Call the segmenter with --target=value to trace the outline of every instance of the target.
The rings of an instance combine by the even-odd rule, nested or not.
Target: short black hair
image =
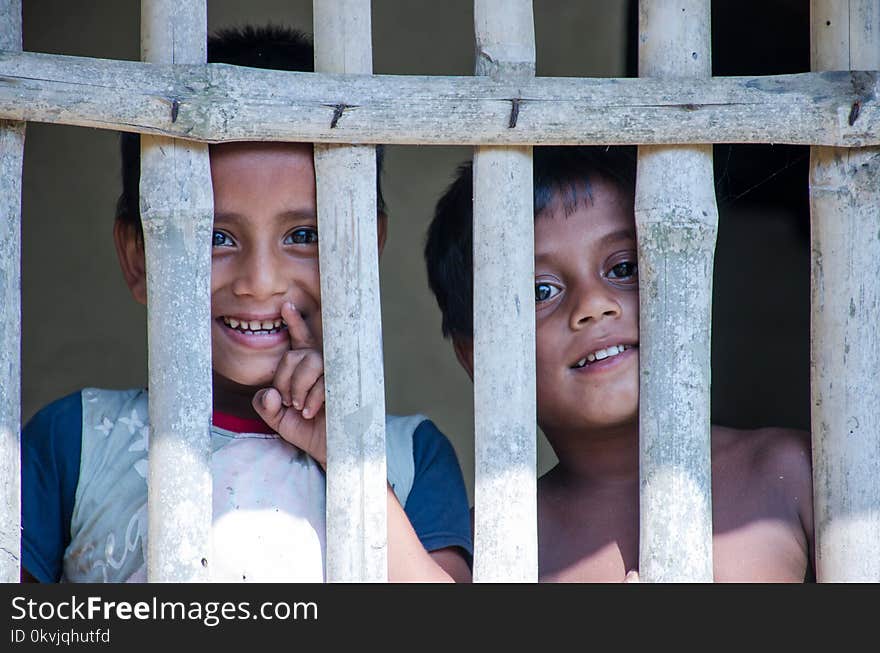
[[[299,72],[314,72],[314,49],[310,37],[304,32],[293,28],[271,24],[266,26],[245,26],[220,29],[209,36],[207,43],[207,62],[212,63],[223,63],[258,68]],[[139,206],[140,156],[140,133],[121,132],[120,140],[122,190],[116,205],[116,219],[133,226],[142,234]],[[386,208],[382,193],[380,180],[385,150],[381,145],[376,147],[377,165],[377,209],[384,213]]]
[[[472,165],[469,161],[458,168],[453,181],[436,203],[433,219],[429,227],[424,252],[429,285],[442,311],[442,335],[456,339],[471,339],[473,335],[473,238],[472,234],[473,196]],[[538,216],[557,199],[566,214],[574,212],[581,203],[592,201],[592,179],[602,179],[616,186],[628,197],[634,197],[636,153],[635,146],[540,146],[533,149],[534,216]]]

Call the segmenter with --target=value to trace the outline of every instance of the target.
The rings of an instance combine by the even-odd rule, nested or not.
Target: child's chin
[[[605,410],[590,412],[581,416],[582,420],[581,423],[591,424],[593,428],[615,428],[633,425],[637,426],[639,417],[638,405],[633,406],[621,406],[616,410]]]
[[[250,391],[255,392],[258,390],[272,385],[273,380],[274,370],[248,370],[247,371],[237,370],[235,374],[224,374],[221,370],[216,373],[222,378],[226,385],[240,388],[241,391],[246,392]]]
[[[255,391],[272,385],[273,378],[271,374],[253,374],[255,375],[242,376],[237,379],[232,379],[237,383],[243,386],[252,388]]]

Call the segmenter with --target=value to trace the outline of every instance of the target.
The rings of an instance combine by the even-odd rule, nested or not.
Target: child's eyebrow
[[[603,248],[618,242],[625,241],[636,242],[636,234],[634,230],[630,228],[624,228],[609,233],[599,238],[596,244],[597,248]],[[554,257],[552,253],[543,252],[536,244],[535,255],[535,260],[536,264],[541,263],[546,259]]]
[[[598,242],[599,247],[606,246],[618,241],[625,240],[636,241],[636,235],[634,230],[627,228],[612,232],[601,237]]]
[[[295,221],[316,222],[317,218],[316,211],[309,209],[291,209],[279,213],[274,216],[275,220],[281,222]],[[215,222],[221,221],[224,222],[239,223],[246,222],[249,218],[244,214],[231,211],[227,212],[215,212],[214,217]]]
[[[314,210],[308,209],[298,209],[281,212],[277,217],[280,219],[295,220],[302,220],[314,222],[317,222],[317,214]]]

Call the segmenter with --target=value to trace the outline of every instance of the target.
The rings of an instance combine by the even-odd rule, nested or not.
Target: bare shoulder
[[[719,426],[712,426],[712,456],[733,457],[739,465],[760,474],[776,472],[804,473],[811,474],[811,440],[809,432],[797,429],[774,427],[751,429],[736,429]]]
[[[748,430],[712,427],[712,471],[713,517],[716,579],[743,580],[801,580],[812,577],[813,543],[812,483],[810,435],[804,431],[782,428],[764,428]]]
[[[797,429],[773,427],[745,430],[712,426],[713,471],[736,473],[741,479],[746,480],[753,491],[796,510],[807,528],[812,526],[812,472],[811,439],[809,432]]]

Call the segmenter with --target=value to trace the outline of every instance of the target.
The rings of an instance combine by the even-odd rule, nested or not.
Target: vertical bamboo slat
[[[712,539],[710,420],[710,344],[712,275],[717,226],[711,146],[639,147],[635,211],[638,236],[640,295],[640,577],[647,582],[712,582]],[[658,77],[707,77],[711,76],[709,0],[641,0],[639,18],[639,75]]]
[[[811,148],[812,321],[811,354],[814,513],[817,577],[820,582],[880,582],[880,377],[880,341],[877,334],[880,311],[880,148]],[[880,68],[880,4],[874,0],[811,1],[812,70],[875,70]],[[854,103],[848,115],[840,115],[851,124],[858,120],[859,104]]]
[[[212,518],[212,487],[210,467],[210,425],[212,405],[210,284],[213,202],[207,145],[143,135],[141,153],[140,206],[144,232],[147,269],[150,440],[149,445],[147,570],[149,582],[203,582],[210,579],[210,533]],[[171,0],[144,0],[142,4],[142,59],[156,63],[204,63],[206,59],[206,0],[182,3]],[[176,115],[175,99],[169,99],[168,111]]]
[[[377,236],[376,155],[374,146],[315,145],[315,162],[319,233],[327,428],[327,581],[332,582],[382,582],[387,580],[387,483],[385,452],[385,408]],[[370,0],[314,0],[315,67],[317,72],[372,74]],[[345,121],[345,105],[328,110],[328,121]]]
[[[537,578],[536,430],[533,188],[531,147],[479,147],[475,148],[473,169],[474,355],[475,453],[474,580],[478,582],[535,582]],[[535,76],[535,49],[533,12],[531,0],[476,0],[474,8],[477,49],[476,74],[515,80]],[[520,99],[512,98],[508,128],[515,129]]]
[[[0,314],[2,318],[0,329],[0,487],[0,582],[18,582],[20,571],[21,497],[20,476],[20,405],[21,263],[21,184],[25,129],[25,123],[0,121],[0,223]],[[21,0],[0,0],[0,49],[13,51],[22,49],[21,12]]]

